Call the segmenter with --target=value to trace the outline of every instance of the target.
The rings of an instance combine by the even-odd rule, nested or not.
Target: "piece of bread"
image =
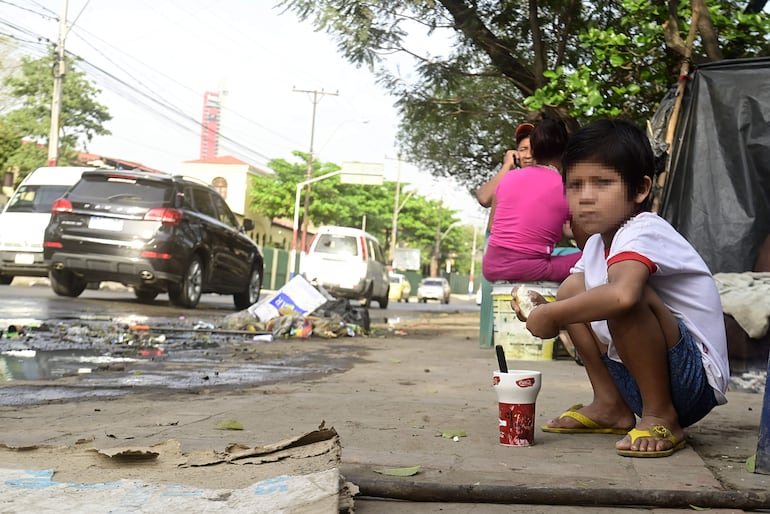
[[[516,301],[520,309],[521,315],[524,319],[528,318],[531,312],[536,306],[532,301],[531,296],[530,298],[529,290],[523,287],[518,287],[516,291]]]

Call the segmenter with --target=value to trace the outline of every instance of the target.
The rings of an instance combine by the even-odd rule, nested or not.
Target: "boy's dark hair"
[[[535,127],[530,136],[530,145],[533,158],[537,161],[546,161],[561,160],[566,145],[568,140],[568,134],[564,122],[560,120],[549,118],[545,118]]]
[[[644,132],[632,123],[624,120],[603,119],[594,122],[576,132],[570,139],[565,149],[562,160],[564,170],[563,175],[565,183],[570,169],[576,164],[582,162],[594,162],[612,168],[617,171],[626,185],[628,198],[631,199],[637,194],[645,176],[654,179],[654,157],[649,140]],[[642,211],[649,211],[651,207],[651,194],[638,208]]]

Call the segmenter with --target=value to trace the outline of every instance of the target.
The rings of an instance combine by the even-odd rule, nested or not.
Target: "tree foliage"
[[[35,59],[25,56],[20,59],[20,73],[4,77],[3,81],[10,101],[6,103],[9,110],[3,117],[4,123],[13,128],[28,144],[23,145],[20,150],[9,157],[7,164],[18,167],[23,175],[46,162],[47,153],[39,145],[47,146],[50,134],[52,96],[53,92],[52,56]],[[107,107],[97,102],[96,98],[101,92],[86,77],[84,73],[75,69],[73,60],[67,60],[67,73],[64,75],[60,121],[60,163],[75,163],[76,149],[83,148],[97,135],[110,135],[104,124],[111,119]]]
[[[662,3],[645,0],[414,0],[398,2],[373,2],[350,0],[283,0],[281,6],[331,35],[343,56],[353,63],[370,67],[384,86],[396,97],[401,119],[398,140],[405,157],[435,174],[453,176],[473,190],[490,176],[513,141],[517,123],[546,115],[562,117],[572,129],[598,116],[624,116],[644,126],[667,89],[675,83],[684,54],[693,11],[699,12],[691,61],[698,63],[725,58],[757,57],[770,54],[770,17],[762,11],[766,1],[714,0],[671,0]],[[411,63],[414,72],[407,72],[403,63]]]
[[[395,198],[396,182],[384,181],[382,185],[367,185],[341,184],[338,175],[311,184],[309,217],[317,227],[324,224],[359,227],[365,223],[365,229],[379,239],[385,250],[389,249]],[[412,192],[403,192],[400,199],[402,207],[398,214],[397,244],[401,247],[420,248],[423,264],[427,264],[434,249],[437,236],[440,240],[441,262],[451,254],[467,255],[466,260],[459,263],[461,267],[468,268],[470,255],[465,250],[465,241],[460,230],[447,230],[449,226],[455,227],[459,222],[455,211],[447,208],[439,200],[431,200]],[[250,189],[250,199],[253,210],[269,218],[282,218],[293,219],[296,200],[296,185],[306,179],[308,153],[294,151],[297,160],[274,159],[267,164],[276,175],[253,177]],[[317,177],[341,169],[337,164],[313,161],[313,176]],[[300,193],[299,218],[301,224],[304,207],[304,193]]]
[[[20,134],[11,126],[5,123],[0,120],[0,170],[7,170],[6,164],[11,155],[13,155],[22,145]]]

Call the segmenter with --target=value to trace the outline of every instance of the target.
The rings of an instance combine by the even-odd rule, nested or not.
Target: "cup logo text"
[[[526,378],[520,379],[516,381],[517,386],[521,387],[522,388],[530,387],[534,386],[535,382],[535,378],[533,377],[530,377]]]

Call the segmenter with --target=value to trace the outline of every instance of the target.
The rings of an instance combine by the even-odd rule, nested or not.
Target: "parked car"
[[[408,303],[411,292],[411,285],[406,276],[398,273],[392,273],[389,275],[390,285],[389,299],[399,301],[402,301]]]
[[[389,283],[387,266],[380,244],[374,236],[360,229],[337,226],[320,226],[310,244],[307,254],[302,261],[301,272],[312,284],[321,286],[333,296],[358,300],[363,305],[369,306],[372,300],[376,300],[381,308],[386,308],[389,300]]]
[[[439,301],[444,304],[448,304],[450,299],[451,289],[447,279],[440,277],[433,277],[429,278],[425,278],[420,282],[417,293],[418,302],[426,303],[429,299]]]
[[[11,283],[15,276],[27,276],[44,277],[48,276],[48,269],[44,262],[43,249],[43,241],[45,229],[50,220],[52,204],[60,197],[80,178],[83,171],[94,169],[87,167],[42,167],[33,171],[25,177],[13,194],[0,215],[0,284],[6,285]]]
[[[163,173],[150,173],[137,170],[100,170],[84,172],[80,180],[61,198],[53,203],[51,218],[44,235],[44,258],[49,267],[49,277],[53,291],[60,296],[78,297],[90,282],[113,281],[132,287],[139,301],[149,302],[162,292],[167,292],[172,303],[185,308],[196,308],[202,293],[232,294],[236,309],[245,309],[258,300],[263,278],[263,257],[258,245],[244,233],[253,228],[253,220],[245,219],[241,225],[224,200],[214,188],[196,180]]]

